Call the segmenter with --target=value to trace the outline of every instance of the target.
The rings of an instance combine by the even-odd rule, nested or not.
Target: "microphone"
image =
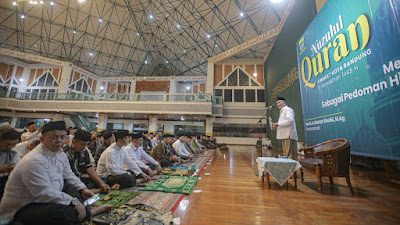
[[[273,104],[269,106],[265,109],[271,109],[276,106]]]

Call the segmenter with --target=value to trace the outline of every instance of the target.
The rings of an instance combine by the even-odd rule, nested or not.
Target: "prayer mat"
[[[195,165],[187,166],[179,165],[181,166],[172,166],[168,168],[174,169],[189,170],[196,170],[196,166]]]
[[[205,154],[199,154],[197,159],[194,160],[186,163],[181,164],[184,165],[188,165],[186,166],[195,165],[197,170],[199,171],[198,175],[200,175],[203,169],[206,165],[206,164],[214,155],[216,151],[214,150],[210,150]]]
[[[113,206],[113,208],[117,208],[124,204],[128,201],[140,194],[141,193],[135,192],[130,192],[124,191],[115,190],[111,191],[107,194],[102,194],[102,195],[104,198],[104,200],[100,200],[95,202],[93,205],[93,206],[97,207],[106,204],[108,204]]]
[[[194,175],[196,171],[195,170],[179,169],[164,168],[162,171],[162,174],[165,175],[173,175],[186,176],[190,176]]]
[[[146,187],[138,191],[157,191],[171,193],[175,193],[190,194],[195,186],[198,179],[197,175],[193,177],[181,176],[163,176],[160,178]]]
[[[158,192],[142,192],[142,193],[134,198],[127,202],[128,205],[134,205],[140,203],[153,207],[160,211],[162,214],[166,213],[170,211],[173,212],[179,204],[185,195],[185,194],[170,193]]]

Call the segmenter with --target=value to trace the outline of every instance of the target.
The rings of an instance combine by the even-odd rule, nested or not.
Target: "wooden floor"
[[[184,198],[172,215],[180,218],[180,225],[197,224],[201,225],[208,224],[313,224],[400,224],[400,185],[384,179],[376,179],[377,173],[354,168],[351,173],[351,179],[356,195],[352,198],[344,178],[334,178],[335,187],[331,190],[328,178],[324,180],[324,193],[320,194],[317,190],[316,176],[305,171],[305,180],[303,184],[298,179],[298,190],[294,189],[293,180],[289,180],[289,188],[279,186],[272,178],[270,190],[255,174],[257,167],[256,159],[257,155],[255,147],[230,146],[230,151],[217,151],[214,158],[202,173],[201,177],[194,190],[199,190],[203,192],[190,194]]]

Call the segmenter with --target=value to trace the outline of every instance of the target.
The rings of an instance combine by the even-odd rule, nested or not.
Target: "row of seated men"
[[[107,148],[100,156],[95,170],[87,147],[92,137],[90,133],[80,130],[75,133],[70,145],[65,145],[64,141],[67,135],[65,123],[61,121],[54,121],[41,127],[40,143],[33,139],[20,143],[18,147],[25,146],[24,150],[17,151],[14,147],[20,139],[20,134],[11,127],[0,128],[0,170],[4,193],[0,203],[0,224],[76,224],[86,220],[95,215],[111,210],[109,205],[91,208],[82,206],[82,202],[97,192],[107,192],[112,189],[126,188],[136,185],[136,178],[142,178],[148,180],[157,172],[161,172],[161,166],[169,166],[177,162],[181,162],[183,158],[190,159],[193,155],[204,151],[205,147],[198,144],[195,137],[191,140],[182,135],[174,144],[177,150],[172,145],[172,135],[164,135],[161,140],[151,152],[151,156],[142,149],[143,137],[140,133],[130,134],[125,130],[103,133],[105,140],[111,139]],[[186,149],[189,143],[192,148]]]

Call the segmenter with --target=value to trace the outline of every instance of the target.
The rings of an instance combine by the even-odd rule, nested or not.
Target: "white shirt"
[[[30,141],[25,141],[20,143],[19,142],[16,146],[15,144],[15,148],[18,153],[20,158],[24,157],[24,156],[30,152],[27,147],[29,142]]]
[[[38,137],[38,133],[39,134],[38,130],[34,132],[30,132],[28,131],[22,134],[21,137],[22,142],[24,142],[34,138]]]
[[[183,143],[179,141],[179,139],[172,144],[174,145],[172,145],[178,154],[178,155],[183,156],[187,156],[187,158],[190,154],[186,149],[183,144]]]
[[[157,146],[158,142],[158,139],[155,137],[154,136],[151,140],[152,147],[155,148],[153,147]]]
[[[147,170],[150,167],[141,161],[143,160],[146,161],[153,165],[158,166],[159,164],[155,159],[150,156],[144,151],[142,147],[137,147],[133,145],[132,143],[124,147],[125,150],[128,154],[136,163],[140,168],[143,168]]]
[[[143,172],[142,171],[135,162],[131,158],[126,151],[121,148],[119,148],[117,144],[114,143],[108,147],[101,155],[99,160],[96,172],[101,178],[105,178],[110,175],[114,176],[117,175],[129,173],[129,172],[123,169],[124,166],[133,171],[136,176]]]
[[[293,110],[289,107],[288,106],[284,106],[280,111],[280,116],[278,122],[277,135],[277,139],[289,139],[296,140],[297,142],[298,139],[295,121],[295,114]]]
[[[6,186],[4,195],[0,204],[0,219],[11,219],[18,210],[28,204],[33,202],[50,203],[55,203],[65,205],[69,205],[73,197],[63,192],[64,180],[79,190],[86,188],[85,184],[72,172],[68,159],[64,152],[62,150],[55,152],[48,150],[44,145],[40,144],[34,149],[19,162],[10,174]]]
[[[266,140],[266,146],[271,146],[272,148],[272,145],[271,140]]]

